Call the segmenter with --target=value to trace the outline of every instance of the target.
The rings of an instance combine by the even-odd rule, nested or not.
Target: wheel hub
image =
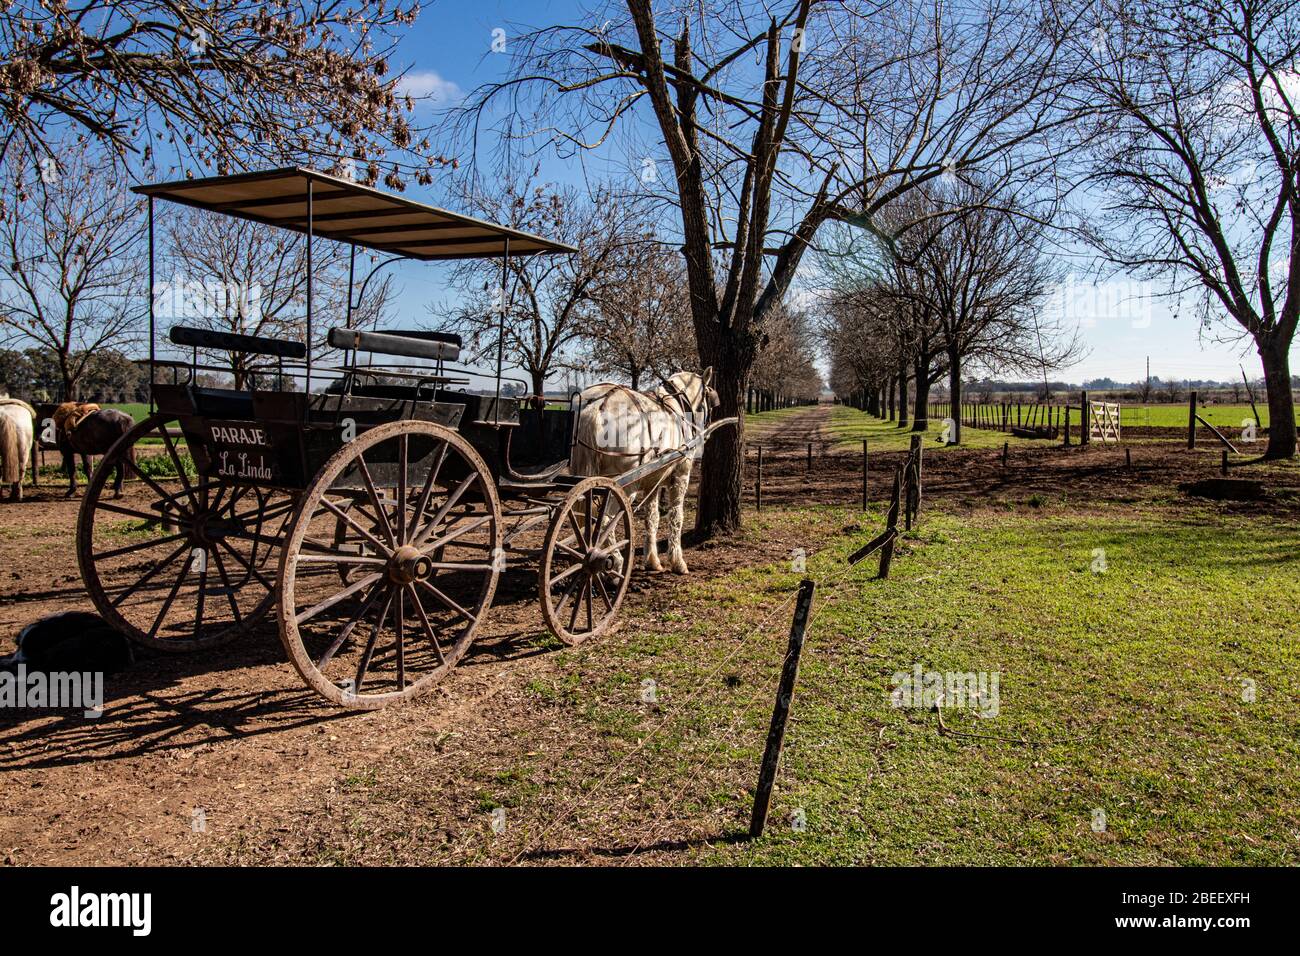
[[[389,562],[388,573],[393,583],[406,584],[427,578],[432,570],[430,558],[413,546],[403,545],[396,550]]]
[[[584,561],[584,569],[589,575],[611,571],[615,568],[615,556],[613,551],[594,549],[588,553]]]

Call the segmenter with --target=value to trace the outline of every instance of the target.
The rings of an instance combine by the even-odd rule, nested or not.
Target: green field
[[[699,842],[654,862],[784,865],[869,864],[1297,864],[1300,860],[1300,720],[1293,705],[1300,688],[1300,656],[1289,595],[1300,567],[1294,520],[1263,524],[1219,508],[1158,497],[1135,506],[1082,512],[1075,501],[1010,501],[976,514],[927,514],[920,530],[906,537],[888,582],[874,581],[875,561],[847,573],[842,559],[862,538],[841,533],[862,515],[841,509],[776,510],[753,518],[745,533],[757,540],[798,532],[815,552],[807,571],[820,583],[767,836],[755,844],[725,839],[745,830],[789,614],[788,596],[801,576],[780,565],[754,568],[679,588],[668,621],[594,646],[563,651],[559,671],[576,679],[532,688],[548,720],[577,720],[616,754],[646,741],[647,756],[624,769],[611,793],[578,797],[600,777],[600,762],[547,768],[537,755],[519,755],[509,774],[480,780],[484,799],[526,816],[536,804],[535,778],[551,779],[547,806],[580,798],[585,811],[561,842],[602,846],[635,843],[617,834],[626,800],[667,813],[670,833],[694,832]],[[892,706],[893,677],[919,665],[926,671],[998,674],[997,707],[944,710],[948,728],[999,740],[940,735],[934,711]],[[662,690],[666,725],[652,740],[630,699],[648,674]],[[1106,570],[1094,572],[1100,548]]]
[[[867,439],[869,451],[892,451],[907,450],[913,433],[909,428],[899,429],[896,422],[881,419],[848,406],[836,405],[832,409],[827,429],[836,440],[837,447],[860,446],[863,439]],[[942,421],[931,421],[925,436],[925,452],[940,451],[953,447],[972,448],[1000,448],[1005,442],[1013,446],[1026,445],[1043,445],[1042,440],[1024,439],[990,429],[962,428],[962,446],[951,446],[940,443],[943,430]]]
[[[149,407],[147,403],[109,403],[102,407],[117,409],[125,412],[129,414],[138,422],[148,416],[149,411]]]

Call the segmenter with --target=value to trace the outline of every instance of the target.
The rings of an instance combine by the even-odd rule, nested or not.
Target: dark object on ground
[[[1012,426],[1010,429],[1011,434],[1018,437],[1034,439],[1054,439],[1058,437],[1058,430],[1052,426],[1036,426],[1030,427]]]
[[[1194,482],[1181,484],[1179,489],[1190,495],[1215,500],[1252,501],[1264,498],[1266,493],[1262,484],[1257,481],[1241,479],[1211,478]]]
[[[29,671],[54,672],[99,672],[113,674],[130,666],[134,659],[131,647],[127,639],[111,627],[97,614],[81,611],[68,611],[43,618],[25,626],[17,638],[18,650],[13,654],[0,659],[0,670],[14,672],[19,664],[25,664]]]

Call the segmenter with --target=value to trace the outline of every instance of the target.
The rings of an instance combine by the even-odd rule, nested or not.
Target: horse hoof
[[[690,573],[684,560],[679,560],[672,563],[672,570],[675,574],[684,575]]]

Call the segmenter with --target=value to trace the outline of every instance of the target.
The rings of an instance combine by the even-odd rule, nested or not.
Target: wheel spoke
[[[164,426],[159,429],[165,446],[177,472],[178,477],[193,505],[196,513],[200,510],[201,506],[198,496],[190,482],[171,437]]]
[[[583,596],[589,595],[588,586],[589,583],[585,576],[577,580],[581,586],[583,595],[578,597],[574,602],[567,630],[571,633],[575,630],[577,619],[583,604]]]
[[[167,558],[158,563],[141,578],[110,601],[112,607],[117,607],[128,597],[149,582],[165,567],[169,565],[186,550],[189,545],[188,540],[180,544]]]
[[[587,539],[577,521],[573,510],[569,510],[567,514],[567,519],[572,527],[579,545],[582,550],[589,550]]]
[[[380,572],[376,572],[357,581],[323,601],[300,613],[295,616],[295,623],[301,625],[319,613],[335,605],[372,584],[384,575]]]
[[[374,626],[358,664],[353,687],[354,694],[359,694],[377,642],[377,638],[384,628],[392,602],[393,594],[392,588],[389,587],[383,608]]]
[[[440,644],[437,639],[435,631],[419,598],[417,589],[411,586],[410,595],[417,616],[426,635],[429,639],[438,657],[440,664],[445,665],[446,659]]]
[[[218,538],[215,543],[220,547],[224,547],[231,556],[251,575],[257,578],[264,587],[269,592],[274,590],[274,585],[266,578],[248,561],[233,548],[222,539]]]
[[[393,549],[398,546],[394,533],[377,492],[364,457],[364,451],[356,456],[356,461],[359,469],[367,492],[378,514],[379,524]],[[322,497],[322,502],[326,501]]]
[[[159,538],[152,538],[147,541],[125,546],[107,551],[93,554],[95,561],[104,560],[181,540],[190,538],[187,531],[177,533]]]
[[[355,522],[348,514],[339,508],[327,498],[322,496],[320,500],[321,505],[342,519],[356,531],[379,548],[381,553],[386,556],[391,556],[392,550],[375,536]]]
[[[445,546],[463,535],[475,530],[492,520],[492,515],[485,515],[474,521],[456,528],[434,541],[421,546],[422,551],[429,553]]]
[[[205,549],[203,563],[199,573],[199,581],[193,634],[196,639],[200,636],[205,607],[207,579],[208,575],[206,551]]]
[[[602,575],[598,573],[593,578],[598,586],[600,595],[607,608],[607,612],[613,611],[614,605],[603,579]]]
[[[399,691],[404,691],[406,687],[404,645],[405,587],[396,590],[395,622],[396,664]],[[407,437],[403,435],[403,440]]]
[[[94,505],[97,509],[152,522],[160,522],[164,520],[164,516],[161,511],[157,513],[144,512],[101,500]]]
[[[558,584],[583,569],[583,564],[576,563],[571,565],[563,571],[553,576],[550,581],[551,586]]]
[[[154,638],[166,615],[173,603],[193,562],[193,552],[191,551],[184,564],[150,629],[147,634],[150,639]]]
[[[418,505],[414,514],[415,525],[413,527],[412,537],[417,540],[421,539],[425,530],[418,522],[424,515],[442,466],[451,447],[445,442],[441,442],[439,456],[427,476],[418,501]]]
[[[180,506],[180,498],[169,493],[150,477],[144,474],[129,457],[124,457],[120,460],[127,465],[131,471],[165,501],[171,501],[180,513],[192,518],[192,512]]]
[[[427,590],[440,602],[446,607],[459,615],[472,624],[478,621],[476,617],[428,581],[421,580],[417,583]]]
[[[316,662],[317,670],[323,671],[351,635],[362,618],[369,613],[380,596],[384,592],[385,584],[377,581],[375,585],[331,644]]]
[[[435,561],[430,563],[430,568],[438,570],[490,571],[491,571],[493,566],[489,563],[482,564],[463,562],[439,562]]]
[[[384,558],[361,555],[337,554],[299,554],[296,559],[297,563],[325,563],[355,565],[371,565],[384,566],[388,565],[388,560]]]
[[[582,578],[577,578],[573,582],[562,596],[555,609],[557,615],[562,613],[566,605],[576,592],[579,586],[582,582]]]
[[[434,517],[429,522],[414,543],[418,547],[422,547],[424,543],[472,484],[480,477],[476,471],[472,471],[448,497]]]
[[[213,549],[213,557],[217,564],[218,572],[223,584],[226,594],[227,600],[232,612],[236,625],[242,624],[242,615],[239,609],[238,602],[235,597],[235,591],[230,582],[229,577],[219,550]]]

